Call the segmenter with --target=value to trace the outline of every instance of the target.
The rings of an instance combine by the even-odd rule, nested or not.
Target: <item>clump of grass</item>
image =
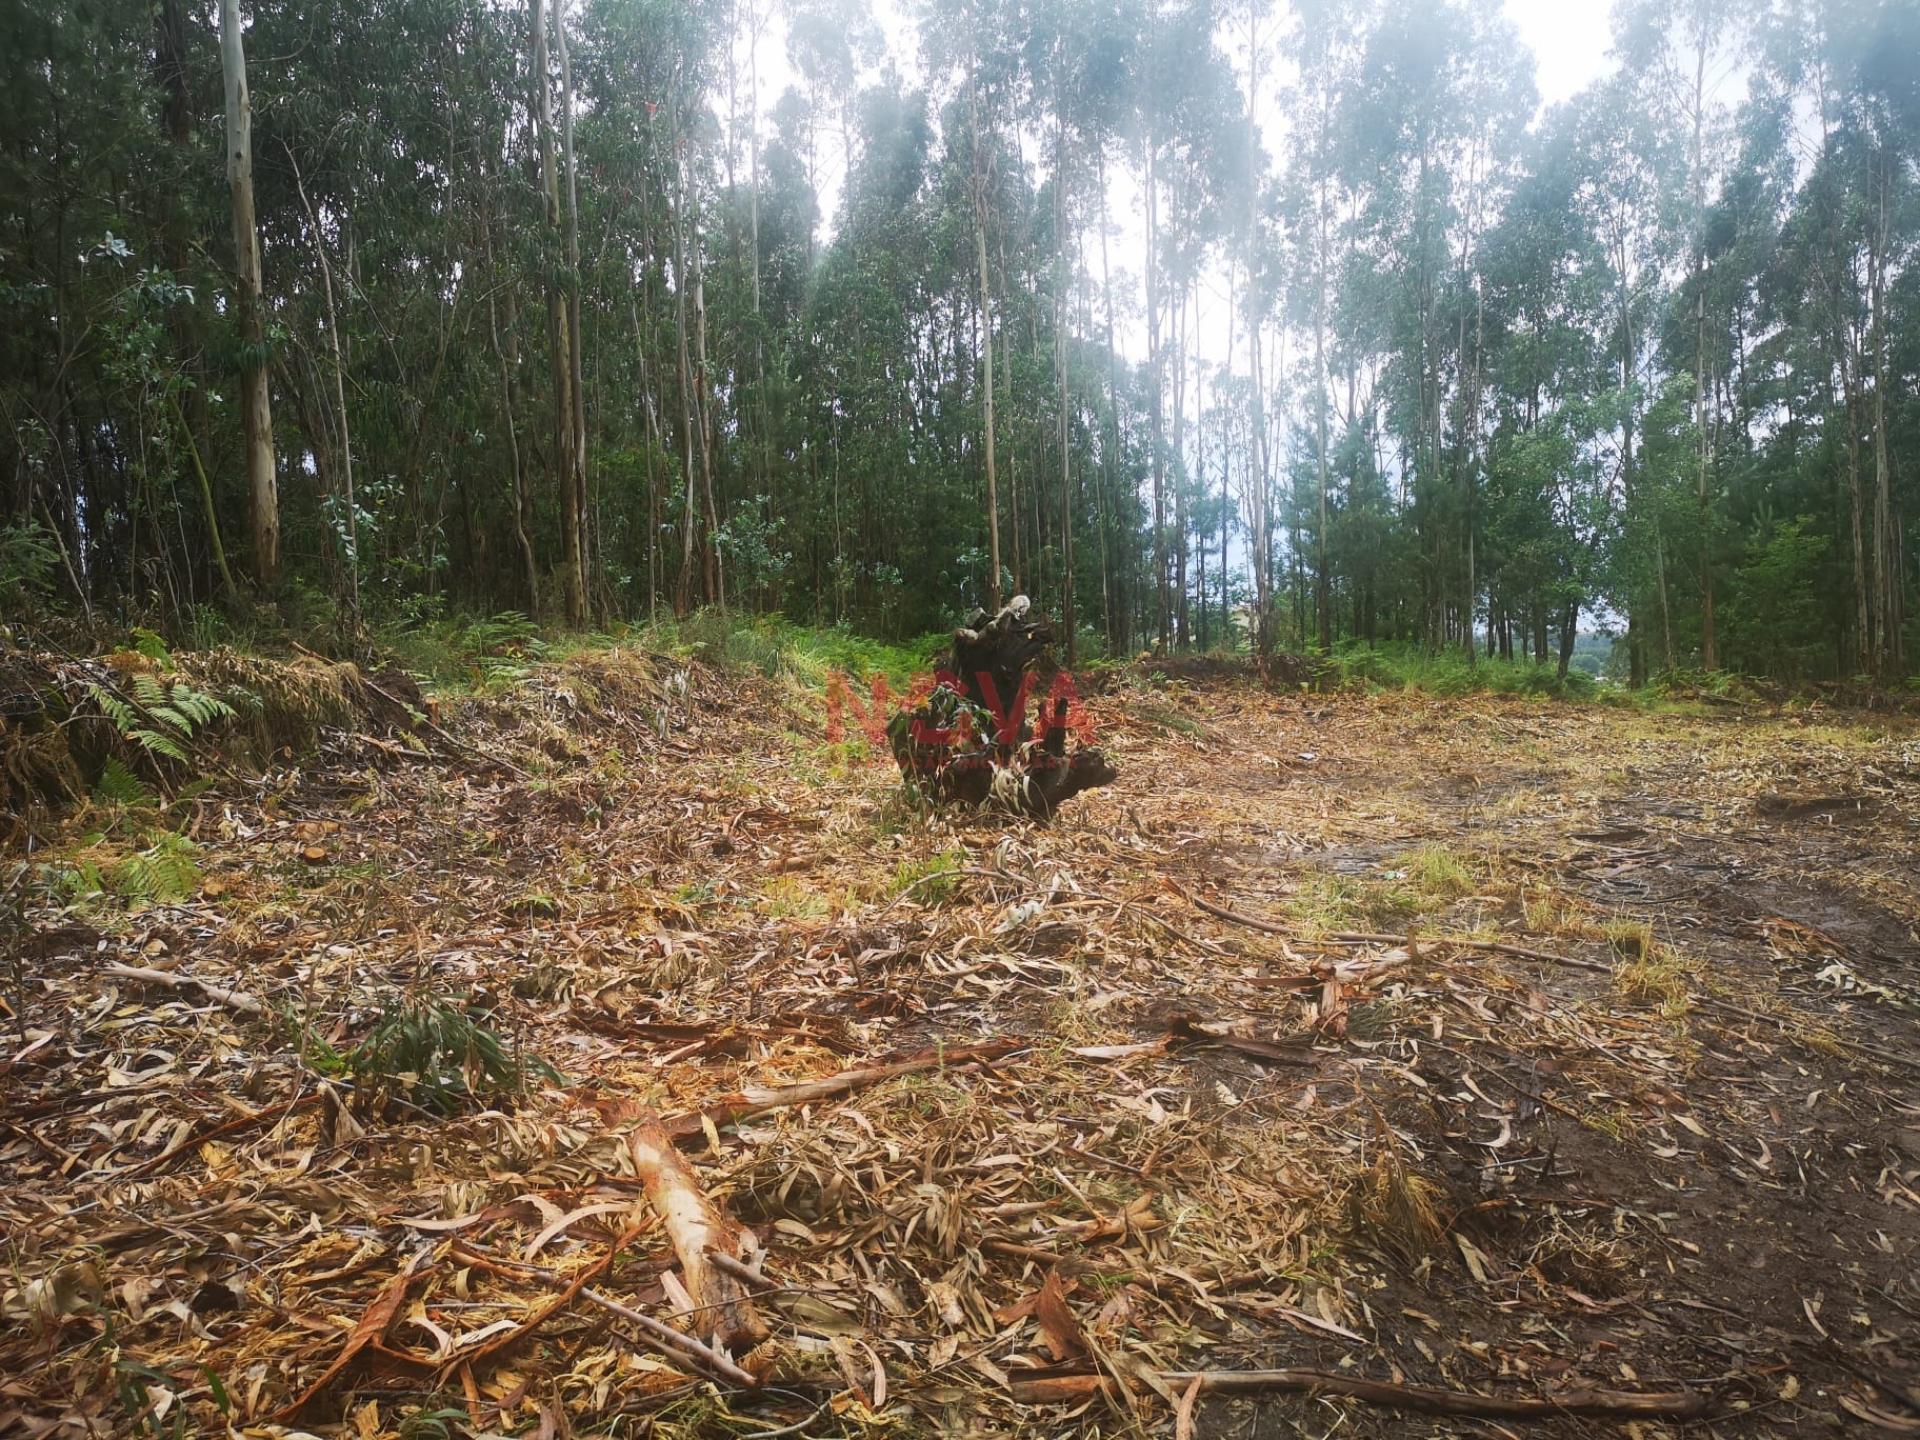
[[[1377,879],[1313,873],[1302,878],[1281,908],[1311,936],[1327,932],[1361,929],[1405,929],[1435,898],[1410,880],[1406,872],[1396,869]]]
[[[1098,1016],[1087,1012],[1083,997],[1060,994],[1046,1008],[1046,1029],[1049,1036],[1063,1049],[1072,1046],[1111,1042]]]
[[[684,620],[649,626],[641,639],[649,648],[696,655],[724,668],[750,669],[774,679],[789,677],[812,689],[823,689],[831,672],[837,669],[858,684],[875,674],[883,674],[894,688],[904,688],[915,675],[931,668],[932,655],[950,641],[950,635],[933,633],[900,644],[860,637],[846,627],[818,628],[801,626],[772,616],[746,620],[708,609]]]
[[[1209,735],[1208,727],[1174,705],[1155,698],[1143,697],[1130,703],[1127,708],[1130,715],[1141,723],[1154,728],[1193,738],[1203,738]]]
[[[1588,928],[1587,907],[1580,899],[1548,886],[1530,885],[1521,888],[1520,895],[1524,924],[1529,931],[1545,934],[1585,934]]]
[[[1439,1191],[1432,1183],[1408,1169],[1395,1146],[1390,1142],[1378,1145],[1374,1162],[1356,1183],[1349,1197],[1349,1213],[1354,1229],[1411,1265],[1430,1252],[1446,1233],[1437,1205]]]
[[[954,898],[965,855],[955,850],[942,850],[922,860],[902,860],[896,867],[886,891],[887,898],[897,897],[911,891],[914,899],[928,905],[945,905]]]
[[[1594,676],[1575,667],[1562,680],[1555,665],[1481,657],[1471,664],[1457,651],[1436,655],[1415,646],[1372,646],[1356,640],[1339,643],[1320,662],[1320,687],[1363,691],[1406,690],[1445,697],[1479,693],[1569,698],[1592,698],[1600,688]]]
[[[1584,1128],[1606,1136],[1618,1143],[1624,1143],[1635,1127],[1625,1109],[1617,1106],[1609,1110],[1592,1110],[1580,1115],[1580,1122]]]
[[[1362,887],[1348,877],[1320,874],[1310,874],[1303,877],[1281,907],[1310,934],[1352,928],[1360,916],[1359,900]]]
[[[1474,887],[1473,876],[1465,863],[1447,847],[1435,844],[1424,846],[1403,858],[1405,873],[1414,886],[1429,900],[1453,900],[1470,893]]]
[[[875,831],[882,835],[900,835],[925,822],[933,812],[933,807],[915,786],[890,786],[871,812],[871,823]]]
[[[1609,1237],[1584,1234],[1556,1215],[1549,1230],[1535,1244],[1529,1256],[1529,1264],[1549,1281],[1559,1285],[1571,1285],[1587,1295],[1605,1298],[1617,1292],[1628,1267],[1628,1261],[1619,1242]]]
[[[1688,971],[1678,952],[1655,941],[1651,926],[1644,922],[1620,920],[1609,923],[1605,933],[1615,957],[1614,981],[1617,989],[1628,998],[1656,1005],[1663,1017],[1677,1020],[1687,1013],[1689,1001]]]
[[[800,877],[789,875],[775,876],[762,887],[757,907],[766,916],[773,919],[794,918],[823,918],[831,912],[831,906],[826,896],[808,886]]]

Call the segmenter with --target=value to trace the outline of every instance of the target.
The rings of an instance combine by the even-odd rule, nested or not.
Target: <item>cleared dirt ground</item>
[[[204,885],[190,904],[25,909],[0,1048],[8,1328],[0,1344],[0,1433],[305,1431],[383,1434],[1366,1434],[1920,1432],[1920,743],[1911,722],[1857,714],[1267,694],[1241,678],[1120,676],[1088,703],[1093,727],[1124,773],[1050,826],[917,812],[883,759],[829,744],[815,691],[619,652],[543,668],[510,695],[448,710],[455,748],[337,733],[317,757],[217,784],[193,804]],[[625,1137],[650,1112],[677,1122],[694,1176],[764,1248],[762,1390],[720,1394],[582,1288],[660,1320],[687,1319],[670,1247],[637,1188]],[[376,1076],[341,1061],[384,1013],[407,1003],[471,1009],[526,1066],[529,1090],[426,1104],[409,1074]],[[1325,1393],[1195,1394],[1171,1373],[1288,1367],[1501,1399],[1656,1393],[1704,1418],[1439,1417]],[[907,1057],[921,1066],[823,1101],[752,1111],[753,1092]],[[159,970],[185,985],[113,975],[114,963]]]

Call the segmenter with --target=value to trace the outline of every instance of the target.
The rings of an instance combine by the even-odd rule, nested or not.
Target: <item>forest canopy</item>
[[[94,1],[5,8],[0,51],[0,599],[195,631],[261,599],[317,627],[401,626],[445,613],[514,610],[573,627],[720,606],[899,637],[1023,590],[1061,619],[1072,651],[1396,643],[1568,665],[1583,625],[1618,628],[1630,679],[1681,666],[1899,684],[1914,668],[1914,525],[1920,510],[1920,7],[1907,0],[1622,0],[1612,15],[1613,67],[1581,93],[1543,108],[1528,51],[1494,4],[1368,0],[937,0],[877,16],[863,0]]]

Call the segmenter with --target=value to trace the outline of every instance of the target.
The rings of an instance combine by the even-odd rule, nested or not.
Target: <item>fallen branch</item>
[[[1689,995],[1689,1003],[1753,1022],[1765,1022],[1792,1034],[1796,1026],[1790,1017],[1770,1015],[1711,995]],[[1854,1053],[1878,1060],[1886,1064],[1920,1073],[1920,1055],[1910,1055],[1836,1035],[1832,1037],[1834,1043]]]
[[[640,1232],[641,1227],[635,1226],[623,1233],[602,1256],[569,1277],[565,1286],[536,1309],[518,1326],[494,1336],[483,1343],[449,1358],[440,1375],[441,1382],[458,1367],[475,1365],[484,1358],[518,1343],[537,1328],[567,1308],[574,1299],[587,1291],[591,1282],[605,1274],[622,1251]]]
[[[524,779],[530,780],[534,778],[530,773],[499,754],[483,751],[455,738],[428,716],[420,714],[416,709],[378,684],[369,676],[363,674],[360,681],[367,689],[394,707],[397,711],[418,716],[418,725],[437,737],[450,747],[482,763],[498,766]]]
[[[972,1046],[929,1050],[899,1062],[848,1070],[817,1080],[779,1087],[750,1089],[695,1110],[661,1121],[661,1128],[675,1140],[704,1133],[707,1120],[720,1127],[768,1112],[841,1097],[901,1075],[997,1059],[1020,1047],[1023,1041],[1001,1040]]]
[[[1601,1390],[1577,1390],[1553,1397],[1506,1397],[1371,1380],[1308,1369],[1236,1371],[1158,1371],[1156,1377],[1171,1389],[1183,1391],[1197,1385],[1202,1393],[1238,1395],[1277,1393],[1336,1394],[1384,1408],[1430,1414],[1498,1418],[1698,1418],[1707,1414],[1713,1403],[1708,1395],[1695,1391],[1633,1393]],[[1113,1390],[1114,1381],[1099,1373],[1055,1371],[1010,1377],[1011,1398],[1023,1404],[1076,1403]]]
[[[1319,1063],[1308,1044],[1291,1044],[1235,1034],[1228,1030],[1215,1028],[1200,1020],[1198,1014],[1188,1013],[1171,1017],[1168,1039],[1169,1045],[1211,1046],[1230,1050],[1269,1063],[1311,1067]]]
[[[1379,932],[1326,932],[1317,938],[1343,944],[1382,944],[1414,948],[1421,945],[1440,946],[1494,953],[1572,968],[1611,974],[1613,967],[1605,963],[1478,937],[1458,936],[1415,937],[1410,935]],[[1186,898],[1204,912],[1262,933],[1293,939],[1303,938],[1298,930],[1213,903],[1197,895],[1187,894]]]
[[[637,1125],[628,1138],[628,1147],[650,1204],[659,1215],[682,1268],[688,1290],[698,1309],[692,1321],[697,1331],[723,1345],[759,1342],[769,1334],[737,1276],[712,1263],[712,1254],[723,1254],[744,1263],[753,1248],[749,1233],[713,1206],[667,1133],[655,1119]]]
[[[105,1178],[118,1180],[137,1178],[152,1173],[182,1154],[194,1149],[211,1140],[248,1128],[263,1121],[284,1116],[322,1099],[322,1091],[309,1091],[291,1100],[240,1115],[192,1134],[163,1152],[124,1170],[106,1173]]]
[[[701,1341],[590,1288],[582,1288],[582,1297],[633,1323],[653,1343],[653,1347],[676,1361],[691,1361],[711,1378],[747,1389],[759,1388],[759,1379],[727,1357]]]
[[[109,962],[101,971],[107,976],[155,984],[174,989],[197,989],[210,998],[231,1008],[251,1015],[264,1016],[269,1013],[265,1003],[249,993],[229,988],[191,975]]]

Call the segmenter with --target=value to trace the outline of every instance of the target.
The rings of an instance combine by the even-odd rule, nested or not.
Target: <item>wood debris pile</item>
[[[1478,1417],[1580,1435],[1605,1416],[1656,1434],[1710,1416],[1718,1434],[1785,1434],[1818,1416],[1909,1433],[1920,1344],[1920,1048],[1913,1043],[1920,904],[1896,872],[1920,856],[1920,798],[1908,734],[1542,706],[1274,698],[1246,682],[1122,680],[1090,704],[1125,776],[1047,827],[911,809],[884,754],[850,764],[790,692],[704,668],[620,656],[542,667],[511,697],[442,714],[450,744],[418,752],[334,736],[301,768],[223,777],[193,803],[200,888],[177,904],[68,899],[33,865],[10,872],[18,928],[0,1022],[0,1219],[9,1240],[0,1435],[167,1431],[554,1434],[622,1424],[656,1434],[1211,1431],[1250,1410],[1374,1434],[1455,1433]],[[1777,815],[1767,794],[1864,802]]]

